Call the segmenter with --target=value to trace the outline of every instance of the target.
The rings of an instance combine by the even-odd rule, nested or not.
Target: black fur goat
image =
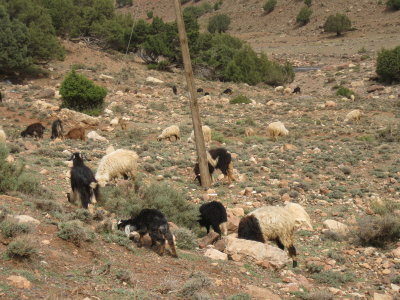
[[[34,123],[27,126],[27,128],[23,131],[21,132],[21,136],[23,137],[27,137],[28,135],[37,138],[42,138],[45,128],[41,123]]]
[[[295,89],[294,87],[293,93],[301,93],[301,91],[300,87],[296,87]]]
[[[177,95],[177,88],[174,84],[174,86],[172,86],[172,90],[175,95]]]
[[[233,167],[231,154],[224,148],[216,148],[208,151],[208,156],[207,154],[209,172],[211,177],[215,169],[219,169],[224,175],[227,179],[229,184],[235,180],[233,176]],[[196,177],[200,184],[201,184],[200,170],[198,162],[194,165],[194,170]]]
[[[217,201],[213,201],[202,204],[199,208],[200,213],[200,217],[198,221],[201,226],[206,227],[208,234],[210,230],[210,227],[221,236],[220,224],[225,236],[227,233],[226,223],[227,221],[227,215],[226,210],[222,203]]]
[[[68,198],[68,201],[74,203],[80,201],[83,208],[87,209],[92,210],[92,206],[89,207],[90,204],[95,204],[99,198],[99,186],[91,169],[87,167],[84,163],[83,158],[81,153],[77,152],[73,153],[70,159],[73,161],[73,166],[71,170],[71,174],[70,178],[72,193],[72,199],[70,194],[67,194]]]
[[[62,122],[59,118],[52,123],[51,135],[51,139],[61,138],[62,140],[64,132]]]
[[[142,245],[142,239],[145,234],[149,233],[152,242],[152,246],[159,242],[160,244],[158,251],[158,253],[161,257],[164,253],[165,249],[165,241],[167,240],[170,247],[172,256],[177,257],[175,245],[174,238],[169,228],[168,222],[164,214],[160,211],[156,209],[143,209],[136,217],[126,220],[120,220],[117,225],[119,230],[124,230],[126,233],[135,231],[139,233],[140,237],[138,242],[138,246],[141,247]],[[128,229],[125,228],[129,225]]]

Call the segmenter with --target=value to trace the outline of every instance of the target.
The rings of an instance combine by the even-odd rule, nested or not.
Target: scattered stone
[[[49,173],[50,172],[46,169],[42,169],[39,173],[43,175],[48,175]]]
[[[240,221],[240,217],[236,216],[230,211],[228,209],[227,214],[227,227],[228,231],[232,232],[236,232],[238,228]]]
[[[228,255],[215,249],[210,248],[209,250],[208,248],[204,254],[204,255],[212,259],[217,260],[228,260]]]
[[[371,93],[377,91],[384,90],[385,88],[384,86],[380,85],[371,85],[371,86],[367,88],[367,93]]]
[[[25,141],[24,144],[23,143],[25,149],[29,151],[32,151],[37,149],[38,147],[38,146],[29,141]]]
[[[7,280],[11,282],[9,283],[15,287],[23,289],[30,289],[32,285],[31,282],[24,277],[20,276],[12,275],[8,277]]]
[[[219,239],[214,245],[214,248],[222,252],[224,252],[224,251],[226,247],[225,241],[223,239]]]
[[[393,250],[392,249],[391,255],[392,253],[393,257],[398,258],[400,258],[400,247],[397,248]]]
[[[268,299],[269,300],[280,300],[281,298],[270,290],[266,288],[262,288],[255,286],[251,285],[247,285],[246,288],[246,292],[251,296],[256,299],[260,299],[264,300]]]
[[[241,255],[245,255],[249,256],[257,261],[267,261],[276,268],[280,269],[284,267],[289,261],[288,255],[282,250],[277,247],[262,243],[249,240],[241,239],[236,238],[232,236],[228,236],[224,238],[226,242],[226,247],[225,252],[229,255],[237,254]]]
[[[334,220],[325,220],[323,223],[324,227],[328,229],[330,231],[334,233],[339,235],[346,236],[349,231],[349,230],[348,226],[342,223],[338,222]]]
[[[114,77],[108,75],[102,74],[98,77],[101,79],[114,79]]]
[[[55,97],[55,90],[51,89],[45,89],[41,91],[35,96],[38,98],[51,98]]]
[[[17,220],[18,223],[27,223],[36,224],[40,224],[40,221],[30,216],[26,215],[17,215],[12,217]]]
[[[207,246],[212,244],[218,240],[219,236],[219,234],[213,231],[210,231],[207,235],[202,238],[198,240],[199,248],[202,248],[200,249],[207,247]]]
[[[164,83],[163,81],[153,77],[150,76],[146,78],[146,82],[156,83],[158,83],[156,84],[161,83],[159,84]]]
[[[326,101],[325,103],[325,107],[336,107],[336,103],[333,101]]]
[[[373,300],[393,300],[393,297],[389,295],[385,294],[374,293],[373,298]]]
[[[64,123],[64,127],[74,127],[78,125],[84,127],[88,126],[86,125],[93,126],[98,126],[99,124],[100,119],[98,118],[87,115],[86,114],[64,108],[63,108],[58,115],[58,118]]]
[[[244,209],[240,207],[237,207],[233,208],[229,208],[228,207],[227,212],[229,212],[234,216],[240,217],[244,216]]]
[[[36,100],[38,101],[33,102],[32,107],[35,108],[40,111],[55,111],[59,110],[59,106],[56,106],[41,100]]]
[[[7,156],[6,161],[6,162],[10,163],[14,163],[15,161],[15,160],[14,156],[10,154],[10,155]]]

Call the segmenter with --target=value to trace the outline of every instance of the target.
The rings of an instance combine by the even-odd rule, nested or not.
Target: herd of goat
[[[68,201],[77,204],[93,213],[95,205],[100,195],[100,188],[116,178],[121,177],[134,179],[138,170],[138,155],[132,150],[118,149],[106,154],[100,161],[96,174],[84,163],[85,158],[82,153],[76,152],[71,155],[72,167],[70,173],[71,192],[67,194]],[[287,208],[268,206],[257,209],[241,219],[238,229],[238,238],[246,239],[260,242],[273,241],[282,249],[287,248],[290,256],[293,260],[293,266],[297,266],[296,255],[296,250],[293,244],[293,233],[296,227],[296,218]],[[117,228],[124,231],[129,238],[134,239],[139,235],[137,245],[141,247],[143,236],[148,233],[151,239],[152,246],[158,244],[158,255],[164,255],[166,241],[169,245],[172,256],[177,257],[175,238],[170,230],[167,218],[162,212],[156,209],[142,209],[138,215],[126,220],[120,220],[117,224]],[[222,203],[217,201],[211,201],[200,206],[198,223],[209,232],[211,228],[221,236],[227,234],[227,212]],[[225,148],[216,148],[207,151],[208,170],[211,176],[216,169],[220,170],[229,184],[234,180],[232,156]],[[65,138],[85,140],[85,128],[77,127],[70,130],[65,135],[62,121],[58,119],[51,124],[51,139],[61,139]],[[33,123],[20,133],[23,138],[29,136],[39,139],[43,138],[45,127],[40,123]],[[289,132],[281,122],[272,122],[267,128],[267,134],[274,139],[278,136],[286,136]],[[157,139],[161,140],[174,138],[176,142],[180,137],[179,126],[173,125],[164,129]],[[211,129],[205,124],[202,128],[206,144],[211,142]],[[193,170],[196,179],[201,183],[199,163],[195,163]],[[254,135],[254,129],[246,128],[246,135]],[[223,94],[232,94],[232,89],[223,90]],[[194,133],[193,131],[187,141],[194,141]],[[172,86],[173,93],[177,95],[177,87]],[[292,93],[299,93],[301,88],[296,88]],[[204,93],[204,89],[198,88],[197,93]],[[302,216],[306,215],[309,218],[306,212],[302,209]]]

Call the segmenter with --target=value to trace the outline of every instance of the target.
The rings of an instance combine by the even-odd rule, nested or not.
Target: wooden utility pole
[[[178,28],[181,48],[184,66],[184,71],[190,95],[190,105],[195,138],[196,147],[199,163],[202,186],[206,188],[210,187],[211,183],[211,179],[208,168],[208,164],[205,145],[199,112],[199,108],[195,90],[193,73],[189,50],[187,36],[183,19],[181,0],[173,0],[175,6],[176,20]]]

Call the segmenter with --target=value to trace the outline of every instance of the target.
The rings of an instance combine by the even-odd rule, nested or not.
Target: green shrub
[[[28,224],[21,223],[21,224],[14,221],[8,220],[4,220],[4,221],[0,223],[0,230],[3,236],[7,238],[9,238],[17,236],[17,235],[31,232],[32,229],[30,225]]]
[[[193,250],[198,246],[197,239],[196,235],[190,230],[185,228],[180,228],[173,230],[172,234],[174,234],[176,241],[177,248],[189,250]]]
[[[312,4],[312,0],[304,0],[304,4],[308,6],[309,8]]]
[[[400,46],[390,50],[382,49],[378,54],[377,61],[376,72],[381,80],[388,83],[395,82],[400,82]]]
[[[59,213],[63,212],[63,208],[62,207],[59,203],[52,201],[48,200],[44,200],[40,199],[41,200],[36,200],[34,203],[36,208],[44,211],[52,213],[59,212]]]
[[[230,100],[230,104],[247,104],[251,103],[251,100],[247,97],[243,95],[239,95],[234,98]]]
[[[399,10],[400,8],[400,0],[388,0],[386,3],[387,7],[393,10]]]
[[[296,23],[297,23],[301,26],[303,26],[309,23],[311,15],[312,15],[312,11],[311,9],[307,7],[303,7],[298,14],[296,18]]]
[[[207,28],[208,32],[213,33],[222,33],[227,31],[229,27],[231,21],[229,16],[225,14],[219,14],[210,18],[208,24]]]
[[[252,299],[250,295],[246,293],[241,293],[233,295],[232,295],[225,299],[228,300],[250,300]]]
[[[400,220],[395,214],[387,213],[387,214],[376,216],[368,216],[358,219],[358,229],[355,234],[355,242],[360,244],[363,246],[371,246],[381,248],[386,248],[397,241],[400,237]]]
[[[185,4],[191,1],[192,0],[181,0],[181,4]]]
[[[347,31],[351,29],[351,22],[349,18],[346,15],[337,13],[336,15],[330,15],[327,19],[324,24],[324,31],[327,32],[334,32],[339,36],[340,36],[342,32]]]
[[[211,285],[211,281],[210,280],[204,273],[200,272],[194,272],[189,276],[189,280],[183,285],[182,289],[178,292],[178,296],[188,299],[192,297],[198,292],[205,288],[210,286]]]
[[[350,273],[335,272],[333,271],[327,270],[329,271],[321,271],[320,273],[316,273],[310,276],[319,283],[325,284],[336,287],[340,286],[343,284],[354,281],[355,279],[354,275]]]
[[[77,246],[79,247],[83,241],[90,242],[94,241],[94,233],[83,227],[82,222],[77,220],[72,220],[74,221],[69,221],[61,223],[58,224],[58,228],[59,230],[57,234],[59,238],[69,241],[73,243]]]
[[[38,252],[34,245],[32,240],[27,238],[21,238],[18,238],[10,243],[7,247],[6,253],[5,253],[7,257],[19,260],[29,260],[35,257],[38,253]]]
[[[116,4],[118,8],[125,7],[127,7],[128,5],[128,7],[133,5],[133,0],[116,0]]]
[[[267,1],[264,5],[263,7],[264,11],[264,12],[269,13],[273,11],[274,10],[277,3],[277,0],[267,0]]]
[[[210,3],[202,3],[201,5],[197,6],[189,6],[184,9],[183,14],[186,15],[191,15],[195,17],[196,18],[198,18],[207,13],[212,12],[213,8]]]
[[[353,96],[354,94],[354,92],[347,88],[342,86],[340,86],[337,91],[336,94],[338,96],[347,97],[345,98],[350,98],[352,94]]]
[[[148,11],[146,15],[147,15],[148,19],[152,19],[154,15],[153,11]]]
[[[78,111],[81,111],[93,109],[102,108],[104,103],[104,98],[108,92],[105,88],[96,85],[91,81],[83,75],[77,74],[73,69],[66,77],[63,81],[60,88],[60,93],[63,99],[62,106],[71,109]]]
[[[132,241],[128,238],[124,232],[117,230],[119,231],[117,231],[106,233],[102,235],[105,242],[110,243],[114,243],[124,247],[129,250],[129,251],[134,252],[134,248],[132,246]]]

